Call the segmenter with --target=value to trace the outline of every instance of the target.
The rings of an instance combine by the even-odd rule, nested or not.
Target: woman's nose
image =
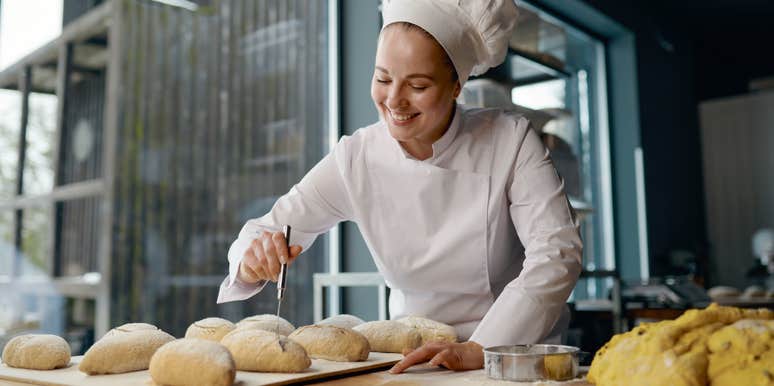
[[[387,100],[387,105],[390,109],[404,107],[408,105],[408,101],[403,94],[401,85],[391,85],[388,91]]]

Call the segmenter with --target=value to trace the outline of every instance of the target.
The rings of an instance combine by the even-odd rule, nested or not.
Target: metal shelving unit
[[[569,78],[572,76],[571,69],[567,68],[561,61],[551,57],[550,55],[532,52],[514,47],[509,47],[508,54],[503,64],[491,69],[485,74],[479,77],[472,77],[472,79],[479,78],[485,78],[494,80],[504,85],[511,87],[515,87],[529,85],[556,79]]]

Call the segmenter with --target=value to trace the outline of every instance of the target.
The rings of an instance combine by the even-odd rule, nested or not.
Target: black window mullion
[[[31,66],[27,65],[24,69],[20,77],[18,86],[21,97],[21,111],[19,137],[19,148],[18,152],[16,197],[23,195],[23,180],[26,155],[26,142],[29,108],[29,96],[31,88],[32,78],[32,71]],[[23,210],[19,207],[15,212],[15,226],[14,233],[15,255],[11,270],[12,277],[19,277],[21,269],[22,247]]]
[[[55,177],[54,188],[61,186],[64,180],[65,162],[65,151],[67,147],[69,132],[67,125],[68,99],[68,95],[70,87],[70,76],[72,68],[73,47],[73,43],[66,43],[60,52],[58,64],[57,95],[59,105],[57,115],[57,138],[54,161]],[[51,275],[55,277],[61,276],[62,272],[62,263],[61,258],[64,206],[64,202],[54,202],[53,213],[54,219],[52,233],[53,243],[51,252],[52,266]]]

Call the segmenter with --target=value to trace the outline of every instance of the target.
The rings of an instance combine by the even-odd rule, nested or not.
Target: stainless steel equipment
[[[282,301],[283,300],[286,287],[287,264],[282,262],[279,277],[277,283],[277,296],[278,304],[277,315],[276,332],[279,336],[279,320]],[[290,244],[291,227],[287,224],[284,228],[285,239],[286,243],[286,247],[289,254]]]
[[[534,344],[532,345],[519,345],[490,347],[484,349],[485,359],[485,372],[488,377],[493,379],[513,381],[538,381],[548,380],[563,381],[578,377],[579,361],[579,356],[587,354],[576,347],[559,345]]]

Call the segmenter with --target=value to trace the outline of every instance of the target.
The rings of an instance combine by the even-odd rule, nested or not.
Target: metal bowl
[[[539,344],[531,345],[518,345],[489,347],[484,349],[485,359],[485,371],[487,376],[493,379],[515,381],[538,381],[549,380],[562,381],[576,378],[578,374],[580,349],[572,346]]]

